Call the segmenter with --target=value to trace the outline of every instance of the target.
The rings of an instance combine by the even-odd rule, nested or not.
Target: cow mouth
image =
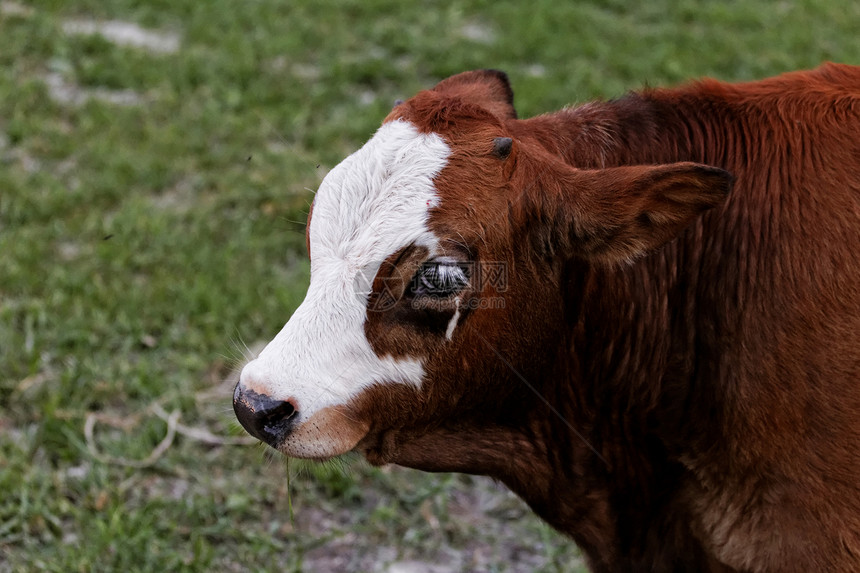
[[[302,420],[277,444],[276,449],[288,457],[322,461],[331,459],[354,450],[369,432],[369,424],[357,420],[352,412],[347,412],[345,407],[333,406],[322,409],[306,419]]]

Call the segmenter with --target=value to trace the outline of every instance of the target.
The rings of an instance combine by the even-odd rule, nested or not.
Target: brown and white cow
[[[324,459],[357,449],[373,464],[394,463],[430,471],[455,471],[494,476],[523,497],[540,516],[578,542],[594,571],[860,571],[860,68],[832,64],[744,85],[705,80],[675,89],[653,89],[525,120],[517,119],[506,75],[493,71],[463,72],[395,107],[371,140],[328,174],[316,195],[308,232],[312,276],[306,299],[275,339],[243,371],[233,399],[238,418],[249,432],[289,456]]]

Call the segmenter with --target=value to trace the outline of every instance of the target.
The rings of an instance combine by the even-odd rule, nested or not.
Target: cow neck
[[[697,223],[676,241],[629,266],[605,268],[573,260],[560,269],[567,335],[559,340],[555,369],[541,389],[558,416],[536,402],[529,430],[535,442],[566,445],[533,462],[533,475],[550,476],[551,489],[537,491],[520,475],[504,480],[552,525],[569,534],[590,555],[631,555],[630,563],[591,563],[596,570],[658,566],[665,559],[693,570],[708,570],[712,566],[687,524],[689,519],[679,501],[662,497],[661,492],[679,490],[685,471],[680,461],[687,451],[707,451],[706,431],[722,413],[714,410],[713,388],[694,387],[698,338],[695,317],[701,278],[697,272],[680,274],[678,269],[699,268],[701,244],[702,222]],[[687,119],[660,100],[634,94],[613,102],[592,104],[523,122],[534,122],[522,132],[534,135],[551,151],[580,168],[695,161],[724,166],[725,159],[706,152],[708,138],[717,137],[717,128]],[[661,556],[645,554],[654,535],[672,536],[678,542]],[[557,383],[568,376],[569,384]]]

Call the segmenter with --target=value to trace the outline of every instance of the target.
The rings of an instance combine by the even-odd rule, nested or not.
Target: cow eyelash
[[[429,262],[423,264],[414,277],[411,290],[414,296],[430,296],[445,297],[460,291],[469,283],[469,274],[465,266],[450,262]]]

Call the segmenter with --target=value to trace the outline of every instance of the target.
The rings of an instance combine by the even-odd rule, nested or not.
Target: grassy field
[[[245,442],[231,415],[230,394],[236,366],[275,334],[301,300],[309,278],[302,233],[309,197],[327,171],[369,137],[395,101],[463,69],[495,67],[509,72],[522,117],[596,97],[610,97],[643,85],[673,84],[702,74],[738,81],[816,65],[825,59],[860,64],[860,4],[854,0],[788,2],[659,0],[637,4],[613,0],[560,3],[553,0],[401,3],[393,0],[151,0],[0,0],[0,571],[373,571],[441,573],[455,571],[577,571],[582,565],[575,547],[532,517],[520,501],[487,479],[456,475],[432,475],[395,468],[374,469],[355,457],[327,465],[291,463]]]

